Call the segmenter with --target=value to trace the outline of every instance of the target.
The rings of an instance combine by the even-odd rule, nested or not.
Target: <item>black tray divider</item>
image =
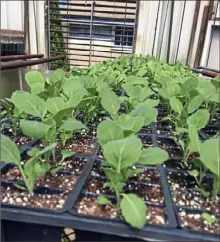
[[[171,196],[171,192],[169,188],[168,179],[167,181],[166,173],[162,165],[158,165],[157,167],[160,173],[160,180],[163,193],[164,197],[164,201],[167,212],[168,220],[170,226],[174,228],[176,228],[178,224],[176,215],[174,211],[174,206],[173,201]],[[151,124],[152,132],[153,134],[151,135],[152,141],[154,147],[158,147],[156,131],[156,128],[154,123]]]
[[[68,205],[68,210],[71,211],[75,204],[86,181],[89,177],[90,172],[92,169],[92,168],[97,156],[99,148],[99,145],[97,141],[92,153],[88,158],[87,162],[84,167],[83,170],[76,183],[73,190],[70,193],[68,197],[69,204]]]

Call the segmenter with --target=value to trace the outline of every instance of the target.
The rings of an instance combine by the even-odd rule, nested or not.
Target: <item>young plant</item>
[[[199,151],[200,143],[198,132],[198,131],[206,126],[208,122],[209,118],[209,114],[208,110],[202,109],[198,109],[195,113],[188,117],[187,122],[186,121],[187,126],[186,128],[178,127],[176,129],[176,137],[174,137],[174,139],[178,145],[182,148],[183,154],[183,161],[186,167],[188,167],[188,159],[190,155],[194,152],[198,152]]]
[[[144,78],[142,78],[134,76],[129,76],[126,78],[126,82],[123,84],[122,85],[123,91],[124,89],[126,96],[125,94],[124,100],[125,112],[128,113],[135,107],[146,100],[152,93],[152,92],[148,86],[148,81]]]
[[[21,159],[19,150],[16,145],[11,139],[6,136],[1,134],[1,161],[3,161],[7,163],[12,163],[16,165],[20,171],[26,187],[29,193],[32,194],[35,186],[35,182],[37,178],[44,176],[48,171],[49,169],[47,165],[47,163],[43,163],[41,159],[41,156],[46,153],[55,148],[56,144],[57,143],[51,144],[40,151],[36,149],[32,150],[31,155],[33,157],[26,162],[24,166],[21,165]]]
[[[169,158],[167,152],[159,148],[155,148],[143,149],[141,140],[132,134],[124,138],[124,133],[120,126],[111,120],[107,120],[100,123],[98,127],[98,139],[103,151],[105,162],[103,169],[108,179],[104,186],[113,189],[116,195],[118,213],[122,215],[126,221],[134,227],[141,229],[143,227],[146,221],[146,206],[143,200],[138,197],[134,194],[126,194],[123,192],[123,188],[127,181],[136,174],[143,172],[143,169],[135,169],[130,168],[135,164],[148,165],[155,165],[160,164]],[[101,205],[108,204],[113,205],[110,200],[102,196],[97,200]],[[108,132],[103,131],[103,122],[107,128]]]
[[[60,133],[63,146],[65,146],[66,140],[72,136],[73,132],[77,130],[86,129],[85,125],[73,118],[69,118],[70,114],[71,116],[72,108],[76,105],[78,105],[79,100],[76,100],[73,94],[77,91],[69,89],[67,92],[65,88],[66,94],[68,91],[69,100],[66,104],[61,97],[48,98],[46,102],[41,98],[34,94],[27,93],[22,91],[13,93],[12,100],[16,107],[17,107],[25,113],[32,115],[41,119],[41,122],[36,121],[24,120],[20,120],[20,127],[23,133],[27,136],[33,138],[39,139],[43,139],[44,145],[45,147],[48,144],[54,143],[57,139]],[[49,157],[46,153],[45,159],[49,162]]]

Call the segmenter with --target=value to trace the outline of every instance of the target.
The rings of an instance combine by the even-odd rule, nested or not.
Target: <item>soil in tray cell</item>
[[[72,151],[78,154],[88,154],[92,153],[92,151],[95,146],[96,139],[95,136],[84,134],[86,135],[79,135],[73,136],[73,138],[72,139],[67,141],[66,144],[65,148],[62,148],[61,143],[58,144],[57,147],[58,150],[64,149]]]
[[[206,135],[209,137],[211,137],[217,135],[218,132],[220,132],[220,126],[218,127],[207,127],[201,130]]]
[[[152,147],[153,146],[151,138],[151,136],[139,135],[138,137],[140,138],[143,144],[144,148]]]
[[[145,133],[149,134],[153,132],[152,131],[150,124],[149,126],[146,126],[141,129],[139,133]]]
[[[143,173],[134,175],[134,177],[130,178],[130,181],[152,184],[160,184],[160,175],[158,171],[154,169],[148,168],[143,168]],[[102,170],[100,166],[100,165],[102,161],[100,160],[99,160],[94,163],[93,168],[91,172],[91,175],[96,176],[105,176],[105,174]],[[133,169],[135,169],[139,167],[133,166]]]
[[[17,133],[19,134],[15,136],[12,131],[12,129],[5,129],[1,131],[1,133],[7,136],[14,141],[17,146],[22,146],[28,144],[32,139],[25,136],[20,132]]]
[[[99,217],[110,218],[114,219],[115,218],[123,219],[122,218],[118,213],[116,207],[112,207],[108,205],[102,206],[98,204],[96,198],[94,197],[84,197],[77,203],[76,207],[76,211],[81,214],[94,216]],[[167,218],[166,213],[164,208],[157,207],[151,206],[147,206],[147,213],[146,215],[147,223],[157,225],[163,225],[167,223]]]
[[[180,147],[177,146],[175,142],[171,139],[166,139],[158,138],[157,140],[159,147],[165,150],[169,153],[169,157],[172,158],[176,157],[174,158],[182,159],[183,155],[183,153]]]
[[[68,158],[60,163],[60,165],[65,169],[63,170],[69,171],[75,173],[79,173],[77,174],[81,173],[87,161],[87,158],[83,157],[77,157],[73,156],[70,160],[70,158]]]
[[[66,158],[64,161],[60,162],[61,161],[61,157],[59,160],[56,156],[57,161],[51,161],[51,163],[50,164],[54,166],[61,165],[65,171],[72,172],[74,174],[80,174],[82,171],[87,161],[87,158],[82,156],[73,156],[70,158]],[[21,164],[24,165],[30,157],[28,155],[24,154],[22,157],[22,161]]]
[[[35,185],[38,186],[42,186],[52,188],[67,190],[72,190],[77,180],[77,176],[76,176],[72,174],[60,173],[61,174],[57,174],[51,175],[53,174],[47,174],[43,177],[37,179]],[[19,181],[23,181],[23,179],[18,168],[15,166],[11,168],[4,174],[1,174],[1,180],[8,181],[12,181],[14,182]]]
[[[26,207],[26,206],[36,208],[47,209],[58,210],[62,209],[64,205],[67,198],[67,194],[66,193],[54,194],[35,194],[31,195],[26,192],[20,191],[16,189],[9,187],[5,187],[1,186],[1,200],[2,204],[15,205],[23,206]]]
[[[211,224],[207,222],[207,221],[203,219],[200,213],[195,213],[185,212],[184,210],[179,212],[180,221],[181,223],[181,227],[196,231],[213,233],[218,234],[220,233],[220,228],[219,224],[220,222],[219,218],[216,218],[215,215],[212,215],[213,218],[217,220]]]
[[[124,192],[129,193],[134,193],[145,201],[152,202],[159,204],[162,204],[164,201],[163,195],[162,195],[160,187],[149,186],[141,185],[142,184],[127,183],[124,188]],[[93,178],[88,181],[88,183],[86,189],[89,192],[97,194],[114,195],[115,195],[114,191],[108,188],[104,188],[104,183],[106,182],[98,178]]]
[[[213,205],[211,203],[211,196],[206,196],[199,191],[197,189],[198,187],[193,177],[188,175],[181,172],[177,173],[178,172],[169,172],[168,175],[168,181],[171,187],[171,192],[173,199],[174,203],[179,206],[188,208],[193,209],[198,209],[202,210],[211,211],[216,214],[220,214],[220,198],[218,195]],[[212,187],[212,182],[209,178],[205,178],[207,179],[204,179],[200,187],[198,188],[201,188],[206,192],[211,191]]]
[[[160,121],[162,122],[157,122],[155,126],[156,126],[156,130],[158,131],[156,131],[158,135],[172,135],[173,133],[173,128],[170,122],[166,121]]]

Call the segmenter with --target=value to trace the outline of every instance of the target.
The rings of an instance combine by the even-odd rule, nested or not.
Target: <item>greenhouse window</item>
[[[133,44],[133,28],[131,27],[120,26],[116,26],[115,31],[115,45],[118,46],[132,46]]]
[[[112,27],[108,26],[93,26],[92,29],[92,39],[101,40],[114,40],[113,38],[112,31]],[[90,26],[88,25],[83,25],[85,26],[79,25],[72,25],[70,28],[70,36],[73,37],[86,39],[90,39]]]

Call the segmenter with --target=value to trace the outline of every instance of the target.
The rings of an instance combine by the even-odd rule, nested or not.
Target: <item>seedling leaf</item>
[[[210,115],[208,110],[204,109],[199,109],[201,110],[198,110],[187,119],[187,122],[189,126],[193,126],[198,130],[204,128],[208,122],[209,118]]]
[[[50,126],[45,124],[41,122],[25,120],[21,120],[20,123],[20,127],[24,135],[25,135],[32,138],[37,138],[37,139],[45,137],[45,136],[50,128]]]
[[[143,200],[138,197],[134,194],[122,194],[123,198],[121,201],[120,207],[124,218],[125,218],[125,221],[134,227],[139,229],[143,228],[146,222],[146,217],[147,209],[145,204]]]
[[[97,201],[98,204],[101,205],[108,205],[112,206],[112,202],[104,196],[98,196]]]
[[[6,136],[2,134],[1,135],[1,152],[0,154],[1,158],[0,160],[7,163],[12,163],[19,164],[20,162],[20,153],[16,145],[11,139]]]
[[[109,142],[110,141],[121,139],[125,138],[124,137],[124,134],[122,129],[116,124],[117,123],[109,119],[103,121],[98,125],[97,132],[98,140],[101,146],[102,146]]]
[[[157,165],[162,163],[168,159],[169,157],[168,153],[164,150],[157,147],[153,147],[155,148],[148,148],[143,150],[140,158],[138,162],[139,164],[146,165]]]
[[[117,170],[117,173],[120,173],[122,169],[130,166],[136,163],[138,160],[141,154],[141,150],[142,146],[141,140],[137,138],[138,137],[132,135],[124,139],[117,140],[108,142],[108,143],[103,146],[104,154],[105,159]]]

